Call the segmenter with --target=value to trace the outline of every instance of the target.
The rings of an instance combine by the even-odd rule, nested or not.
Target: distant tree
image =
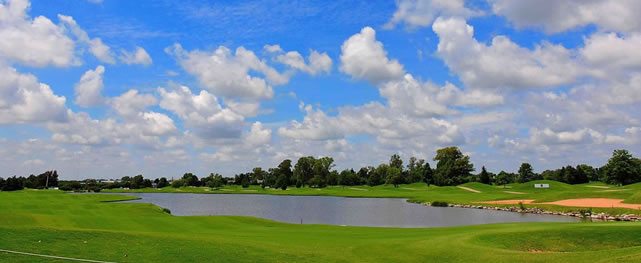
[[[372,170],[369,174],[369,176],[367,184],[370,186],[375,186],[380,185],[384,183],[384,179],[387,174],[387,171],[389,167],[387,164],[380,164],[379,166]]]
[[[252,179],[256,180],[255,181],[255,184],[262,184],[262,183],[265,179],[267,176],[267,172],[265,171],[260,167],[256,167],[252,169]]]
[[[83,185],[79,184],[81,183],[77,181],[63,181],[59,182],[59,190],[66,191],[79,191],[83,189]]]
[[[121,178],[120,183],[121,187],[126,188],[131,188],[131,181],[132,181],[131,177],[127,176],[125,176]]]
[[[13,191],[25,189],[24,188],[25,177],[18,177],[14,176],[12,177],[8,177],[5,181],[3,186],[1,190],[4,191]]]
[[[596,168],[595,170],[592,166],[585,164],[580,164],[575,168],[586,177],[587,177],[589,181],[599,181],[599,177]]]
[[[223,177],[219,174],[215,174],[211,173],[210,176],[210,178],[207,183],[207,186],[214,189],[218,189],[222,187],[223,187],[225,182]]]
[[[317,160],[312,156],[300,157],[294,166],[293,175],[295,178],[295,183],[296,187],[302,187],[309,184],[309,182],[314,176],[314,166]]]
[[[27,188],[36,189],[40,188],[39,186],[38,179],[35,175],[31,174],[24,180],[24,184],[23,187]]]
[[[401,158],[398,154],[394,154],[390,157],[389,166],[391,167],[399,169],[401,172],[403,169],[403,162]]]
[[[447,148],[438,149],[434,160],[438,162],[434,174],[434,184],[441,186],[446,185],[457,185],[465,182],[467,178],[471,177],[471,173],[474,169],[473,164],[470,163],[468,156],[462,154],[458,147],[445,147]]]
[[[504,189],[506,186],[506,185],[514,182],[514,176],[511,174],[504,171],[501,171],[496,175],[495,182],[498,185],[503,185]]]
[[[406,181],[408,183],[415,183],[423,181],[424,179],[425,160],[421,159],[417,159],[416,157],[411,157],[407,166],[407,171],[408,175]]]
[[[357,173],[357,174],[359,181],[357,184],[367,184],[369,179],[370,173],[370,171],[373,169],[370,167],[361,167]]]
[[[533,170],[532,166],[528,163],[522,163],[518,171],[518,181],[519,183],[523,183],[531,181],[536,177],[536,175]]]
[[[87,191],[88,192],[100,192],[102,189],[99,184],[95,179],[87,179],[85,180],[84,181],[83,190]]]
[[[329,174],[327,180],[327,185],[329,185],[333,186],[338,185],[338,179],[339,175],[338,171],[334,170],[331,170]]]
[[[612,157],[608,161],[606,165],[602,169],[605,182],[610,184],[625,185],[635,183],[641,181],[641,161],[635,158],[626,150],[621,149],[619,150],[614,150]]]
[[[136,189],[143,188],[144,186],[144,179],[143,175],[136,175],[131,179],[130,186],[131,189]]]
[[[0,190],[2,190],[2,189],[5,185],[5,179],[1,177],[0,178]]]
[[[396,188],[401,184],[403,183],[402,171],[398,168],[394,166],[390,166],[387,170],[387,177],[386,182],[387,184],[391,184]]]
[[[426,162],[423,171],[424,172],[423,176],[423,180],[427,185],[428,187],[432,182],[433,184],[433,171],[428,162]]]
[[[199,181],[197,176],[192,173],[185,173],[182,178],[183,181],[185,186],[199,186]]]
[[[334,162],[333,158],[329,157],[322,157],[315,160],[313,168],[314,176],[309,184],[310,186],[317,187],[324,187],[327,185],[327,181],[332,169],[334,166]]]
[[[186,186],[186,184],[184,180],[182,179],[176,179],[178,180],[173,180],[171,184],[172,187],[175,188],[179,188],[185,186]]]
[[[168,178],[162,177],[158,180],[156,187],[159,188],[163,188],[169,185],[169,183],[167,179]]]
[[[290,183],[290,181],[293,176],[291,161],[292,160],[286,159],[281,162],[275,170],[274,172],[276,173],[276,178],[275,187],[284,190],[286,190]]]
[[[482,169],[480,174],[479,175],[479,181],[484,184],[491,184],[491,177],[489,173],[487,171],[485,167],[486,166],[482,166]]]

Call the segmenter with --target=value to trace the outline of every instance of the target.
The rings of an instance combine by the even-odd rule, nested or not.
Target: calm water
[[[510,222],[572,222],[578,220],[572,217],[530,214],[475,209],[430,207],[417,204],[409,203],[402,199],[380,198],[354,198],[315,196],[283,196],[240,194],[182,194],[160,193],[137,193],[127,195],[135,195],[143,199],[127,202],[151,203],[171,210],[172,214],[180,216],[199,215],[237,215],[259,217],[284,222],[310,224],[319,224],[361,226],[410,227],[427,227],[450,226]]]

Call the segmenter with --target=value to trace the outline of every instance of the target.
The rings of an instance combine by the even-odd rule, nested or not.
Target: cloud
[[[20,73],[14,68],[0,65],[0,98],[0,124],[13,123],[33,123],[51,121],[65,121],[67,117],[67,110],[65,106],[66,99],[62,96],[55,95],[50,87],[46,84],[40,83],[34,75]]]
[[[87,33],[83,30],[71,16],[62,15],[58,15],[58,19],[65,25],[78,40],[80,42],[88,46],[90,53],[103,63],[114,64],[116,61],[113,53],[108,45],[104,44],[100,38],[90,38]]]
[[[541,28],[548,33],[557,33],[592,24],[597,25],[600,29],[608,31],[629,32],[637,31],[641,30],[641,19],[638,15],[641,11],[641,2],[633,0],[609,0],[593,1],[577,0],[555,1],[521,0],[522,1],[502,0],[490,0],[492,10],[498,15],[504,16],[518,28],[524,28],[528,27]]]
[[[473,27],[467,24],[465,20],[458,18],[444,19],[439,17],[434,23],[432,28],[439,38],[439,42],[436,53],[455,74],[459,76],[467,87],[488,89],[512,88],[516,89],[521,88],[552,87],[572,83],[582,74],[582,70],[576,62],[571,51],[560,45],[545,43],[538,45],[532,50],[521,47],[505,36],[497,36],[492,39],[490,45],[486,45],[473,38],[474,32]]]
[[[307,59],[307,63],[300,53],[294,51],[290,51],[284,54],[281,54],[275,57],[275,60],[290,67],[290,68],[301,71],[307,73],[311,75],[316,75],[320,73],[330,73],[332,65],[332,61],[330,57],[325,53],[320,53],[314,50],[313,49]]]
[[[388,58],[387,53],[384,49],[382,43],[376,40],[376,31],[370,27],[365,27],[358,33],[352,36],[343,43],[341,47],[340,61],[341,60],[340,70],[356,79],[363,79],[375,84],[402,78],[404,71],[403,67],[397,60]]]
[[[641,34],[637,33],[624,36],[620,36],[614,33],[596,33],[591,35],[584,40],[584,45],[579,51],[582,59],[596,77],[603,78],[618,79],[622,78],[631,71],[634,72],[641,70],[641,52],[637,52],[641,44]]]
[[[214,139],[239,138],[243,129],[244,121],[244,117],[228,108],[223,108],[219,103],[217,98],[209,92],[203,90],[198,94],[193,94],[188,87],[182,86],[172,90],[167,90],[163,88],[158,89],[161,98],[160,103],[160,107],[177,115],[184,121],[186,128],[192,130],[198,137],[207,140]]]
[[[190,51],[186,51],[179,45],[177,44],[166,50],[175,57],[186,72],[196,77],[202,86],[212,92],[226,97],[256,99],[272,98],[273,94],[272,85],[281,85],[289,82],[289,76],[280,73],[260,59],[251,51],[241,47],[237,48],[234,53],[226,47],[221,46],[212,51],[202,51],[198,50]],[[260,73],[261,77],[249,72],[255,72]]]
[[[423,27],[430,26],[435,19],[440,16],[447,17],[455,16],[458,17],[470,17],[480,15],[481,12],[467,8],[464,0],[396,0],[397,8],[392,18],[385,24],[385,28],[392,28],[399,24],[403,23],[409,28]]]
[[[49,66],[63,67],[80,64],[74,53],[75,44],[65,33],[64,29],[56,25],[50,20],[43,16],[39,16],[32,19],[26,14],[30,4],[28,0],[14,0],[0,3],[0,36],[0,58],[2,58],[28,66],[40,67]]]
[[[102,66],[97,66],[95,70],[89,70],[84,73],[81,77],[79,82],[75,86],[75,103],[82,107],[88,107],[97,106],[103,104],[104,99],[101,93],[103,86],[103,75],[106,69]]]
[[[110,99],[110,104],[113,110],[122,116],[133,116],[151,106],[155,105],[159,102],[154,95],[148,94],[141,94],[138,90],[132,89],[118,96]]]
[[[121,50],[121,54],[119,57],[119,59],[122,63],[130,65],[133,64],[138,64],[146,66],[151,65],[153,62],[151,58],[144,48],[140,47],[136,47],[134,52],[130,52],[125,50]]]

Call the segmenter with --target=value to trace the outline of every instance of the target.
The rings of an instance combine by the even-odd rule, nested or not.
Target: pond
[[[138,196],[142,199],[125,202],[151,203],[161,207],[170,209],[173,215],[182,216],[205,215],[222,215],[251,216],[289,223],[341,225],[355,226],[400,227],[438,227],[513,222],[574,222],[579,220],[574,217],[518,213],[489,210],[442,207],[430,207],[419,204],[410,203],[403,199],[385,198],[355,198],[320,196],[286,196],[243,194],[206,194],[160,193],[133,193],[128,195]]]

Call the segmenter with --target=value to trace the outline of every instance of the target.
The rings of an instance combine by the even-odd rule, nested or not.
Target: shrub
[[[443,201],[434,201],[430,203],[431,206],[436,207],[447,207],[450,205],[447,202]]]
[[[589,209],[581,209],[580,208],[579,213],[583,219],[587,219],[587,218],[591,217],[592,213],[592,208],[587,208]]]
[[[162,211],[166,213],[171,215],[171,210],[167,208],[162,208]]]

